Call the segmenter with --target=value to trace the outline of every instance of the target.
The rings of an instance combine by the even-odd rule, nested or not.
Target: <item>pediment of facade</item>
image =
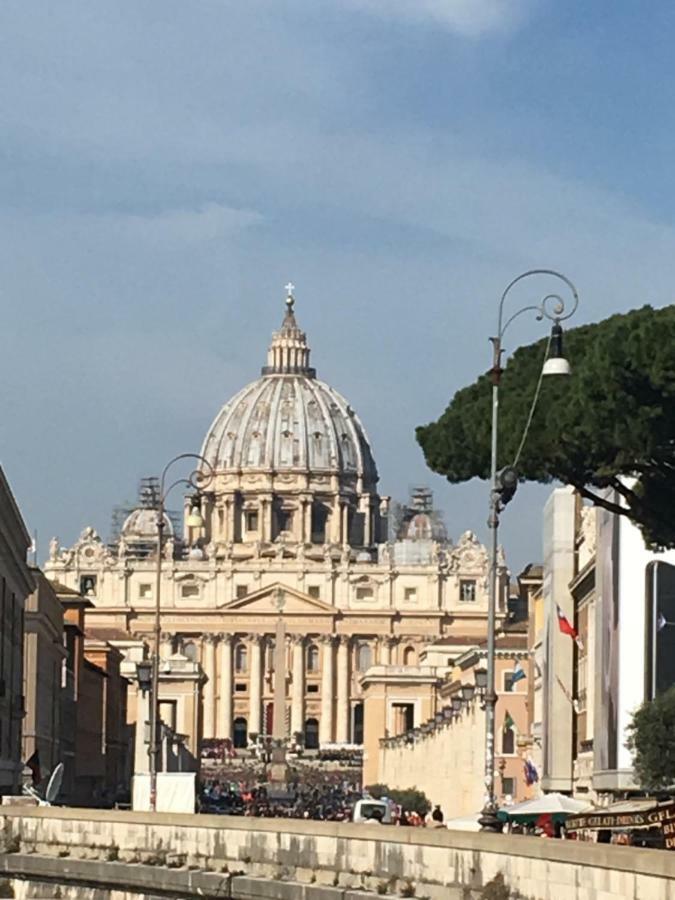
[[[244,597],[233,600],[222,608],[221,612],[244,612],[248,614],[256,614],[278,615],[279,611],[277,598],[279,590],[283,591],[284,595],[283,615],[311,615],[315,616],[322,613],[331,616],[337,614],[336,608],[320,600],[288,586],[280,582],[276,582],[253,592]]]

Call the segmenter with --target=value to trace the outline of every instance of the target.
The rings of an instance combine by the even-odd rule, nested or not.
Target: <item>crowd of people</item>
[[[328,782],[318,785],[291,783],[286,790],[272,790],[263,784],[251,786],[244,783],[212,781],[204,786],[199,797],[199,811],[212,813],[273,818],[299,818],[329,821],[349,821],[354,803],[362,796],[355,786],[345,782],[338,783]]]
[[[294,818],[324,821],[351,821],[355,805],[364,796],[358,785],[347,780],[336,777],[319,777],[317,772],[314,778],[292,778],[284,790],[274,789],[263,783],[250,784],[244,781],[224,781],[212,779],[204,783],[199,793],[198,811],[204,813],[249,816],[271,818]],[[405,810],[390,801],[387,821],[394,825],[416,827],[443,827],[444,817],[439,805],[425,816],[416,810]],[[386,819],[374,806],[375,812],[368,821],[379,824]]]

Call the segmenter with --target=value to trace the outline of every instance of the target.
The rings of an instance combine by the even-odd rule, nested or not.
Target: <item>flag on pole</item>
[[[503,731],[506,732],[515,727],[515,723],[513,719],[508,711],[506,710],[503,725]]]
[[[539,780],[538,772],[532,760],[528,759],[524,761],[524,771],[525,781],[528,786],[530,786]]]
[[[578,701],[574,698],[569,690],[565,686],[559,676],[556,675],[556,679],[566,698],[569,702],[573,708],[575,713],[579,714],[579,708]]]
[[[518,681],[526,678],[526,674],[519,660],[514,659],[514,667],[512,672],[511,681],[512,685],[517,683]]]
[[[579,650],[583,652],[583,644],[575,628],[566,617],[558,604],[556,604],[556,607],[559,629],[562,633],[568,635],[573,638],[577,645]]]

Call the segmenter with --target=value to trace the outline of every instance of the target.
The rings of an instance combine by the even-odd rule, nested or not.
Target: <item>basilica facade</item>
[[[186,496],[184,529],[166,516],[160,557],[161,673],[160,705],[163,719],[188,736],[195,752],[203,739],[223,739],[243,748],[254,737],[272,733],[275,701],[283,704],[284,731],[311,748],[362,743],[364,732],[363,682],[366,671],[376,668],[403,674],[421,666],[436,642],[442,647],[443,665],[451,665],[450,656],[483,639],[486,631],[488,562],[486,550],[470,531],[452,543],[432,508],[429,495],[419,492],[394,529],[389,500],[378,493],[378,472],[366,431],[351,405],[312,369],[306,336],[296,322],[293,296],[288,296],[281,330],[274,332],[262,374],[222,407],[206,435],[199,454],[203,457],[200,494]],[[87,630],[115,644],[132,660],[142,646],[152,653],[158,567],[156,498],[148,488],[111,542],[104,542],[92,528],[86,528],[73,546],[65,548],[54,538],[45,571],[48,577],[88,597]],[[392,696],[384,728],[396,731],[396,696]],[[282,693],[273,672],[281,658],[285,664]],[[191,527],[195,503],[199,506],[201,527]],[[421,715],[413,703],[405,727]],[[505,587],[506,569],[500,561],[500,583]],[[275,642],[281,636],[283,651],[275,654]]]

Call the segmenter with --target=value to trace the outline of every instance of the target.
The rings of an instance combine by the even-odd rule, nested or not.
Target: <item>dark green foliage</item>
[[[675,685],[654,700],[643,703],[633,715],[631,723],[628,727],[628,738],[627,745],[633,755],[636,774],[638,782],[644,789],[654,791],[664,790],[672,787],[675,783]]]
[[[518,467],[521,479],[548,483],[555,480],[576,487],[584,497],[603,507],[626,516],[639,525],[649,547],[675,547],[675,305],[657,310],[646,307],[566,332],[564,348],[573,368],[572,377],[544,377],[539,402]],[[491,381],[488,375],[483,375],[476,383],[457,392],[438,421],[417,428],[416,434],[429,467],[455,484],[475,477],[490,478]],[[546,341],[518,349],[509,361],[502,376],[500,395],[499,467],[513,464],[541,369]],[[623,507],[600,495],[607,488],[619,493],[627,505]],[[637,479],[630,489],[620,477]]]
[[[389,787],[383,784],[375,784],[364,788],[373,798],[378,799],[383,797],[387,797],[391,799],[405,810],[410,811],[414,811],[423,816],[427,814],[431,807],[431,803],[423,792],[413,788],[406,789],[402,790]]]

